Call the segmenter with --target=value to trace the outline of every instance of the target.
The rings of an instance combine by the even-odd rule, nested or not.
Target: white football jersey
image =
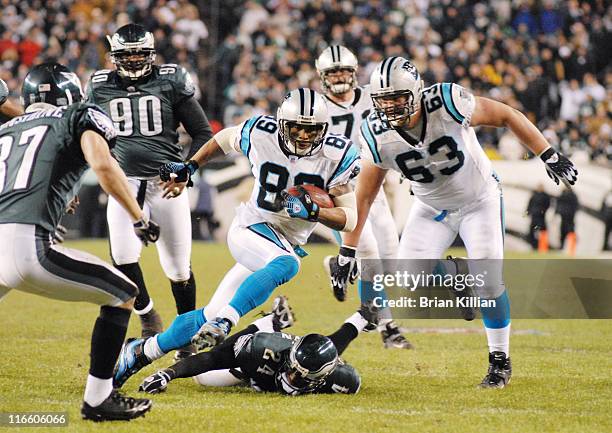
[[[454,83],[439,83],[423,90],[421,111],[423,116],[422,131],[418,139],[403,131],[397,131],[381,121],[375,111],[362,124],[360,137],[364,149],[362,156],[382,168],[395,170],[403,174],[411,183],[412,190],[418,199],[438,210],[456,210],[474,201],[489,183],[493,174],[491,163],[478,142],[474,129],[470,127],[470,121],[475,105],[475,98],[469,91]]]
[[[369,86],[361,86],[354,89],[354,99],[350,103],[340,104],[332,100],[328,96],[324,95],[324,100],[326,101],[329,115],[329,132],[342,135],[351,139],[352,142],[359,146],[359,137],[361,125],[372,111],[372,103]]]
[[[315,185],[327,191],[348,182],[359,173],[359,152],[349,139],[341,135],[327,133],[323,140],[323,144],[313,155],[301,157],[286,154],[280,146],[277,120],[270,116],[255,116],[245,121],[239,126],[240,134],[235,137],[233,144],[234,149],[243,153],[249,159],[256,182],[249,201],[241,205],[238,211],[239,223],[244,226],[265,222],[269,223],[279,230],[292,245],[304,245],[317,223],[290,217],[280,205],[280,192],[296,185],[307,184]]]

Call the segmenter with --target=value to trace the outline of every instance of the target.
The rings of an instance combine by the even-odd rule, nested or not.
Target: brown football
[[[303,187],[307,191],[311,198],[316,204],[322,208],[331,208],[336,207],[330,195],[324,190],[314,185],[304,184],[299,186]],[[287,190],[288,194],[295,196],[299,196],[299,191],[295,185]]]

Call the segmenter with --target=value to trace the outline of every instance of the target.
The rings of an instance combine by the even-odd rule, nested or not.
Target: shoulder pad
[[[102,69],[104,70],[99,70],[94,72],[91,76],[88,82],[89,87],[90,86],[95,86],[96,84],[108,82],[111,76],[116,72],[115,70],[107,69]]]
[[[156,67],[159,79],[173,82],[176,89],[184,96],[193,96],[195,93],[195,86],[190,75],[184,67],[176,64],[164,64]]]
[[[465,126],[469,126],[472,114],[475,107],[475,99],[471,92],[464,88],[454,83],[440,83],[440,91],[444,107],[449,116],[456,122]]]
[[[323,154],[326,158],[335,161],[340,161],[347,151],[347,147],[352,146],[352,141],[348,138],[343,135],[339,134],[328,133],[323,140],[323,147],[322,145]]]

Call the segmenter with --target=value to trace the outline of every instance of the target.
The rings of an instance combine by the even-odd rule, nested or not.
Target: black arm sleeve
[[[212,131],[206,115],[200,105],[193,96],[182,101],[176,105],[176,114],[178,119],[182,124],[187,132],[192,137],[192,142],[187,159],[189,159],[207,142],[213,137]]]
[[[332,334],[328,336],[334,344],[337,350],[340,356],[348,346],[359,334],[358,330],[352,324],[348,323],[344,323],[337,331]]]
[[[244,335],[252,334],[258,331],[258,328],[252,324],[243,330],[234,334],[219,345],[207,352],[202,352],[198,354],[184,359],[168,368],[173,373],[169,373],[172,378],[188,378],[208,371],[221,369],[234,368],[239,366],[235,358],[234,345],[238,338]]]

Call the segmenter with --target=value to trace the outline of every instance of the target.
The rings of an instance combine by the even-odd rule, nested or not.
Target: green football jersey
[[[81,149],[80,142],[81,135],[87,130],[95,131],[105,138],[111,145],[116,134],[113,124],[100,107],[86,103],[77,103],[67,107],[60,107],[29,113],[15,118],[0,126],[0,223],[18,223],[38,225],[48,231],[54,231],[65,209],[68,199],[73,196],[79,180],[88,166]]]
[[[258,389],[265,391],[279,391],[277,377],[285,363],[287,359],[290,349],[299,337],[280,332],[268,333],[261,332],[246,336],[244,342],[248,341],[238,352],[236,358],[242,372],[250,381],[250,385]],[[236,341],[235,350],[240,346],[240,339]]]
[[[87,86],[87,95],[88,101],[102,106],[110,116],[117,130],[116,145],[113,152],[126,175],[144,179],[157,176],[160,166],[168,162],[180,162],[182,149],[178,142],[178,132],[179,121],[175,116],[175,107],[182,101],[194,95],[195,87],[186,69],[174,64],[166,64],[160,66],[154,65],[151,73],[146,80],[131,82],[121,79],[116,70],[99,70],[92,75]]]

